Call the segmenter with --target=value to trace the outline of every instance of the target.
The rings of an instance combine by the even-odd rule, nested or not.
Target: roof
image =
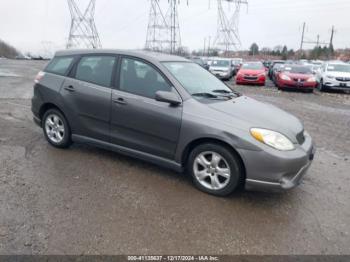
[[[66,56],[73,55],[96,54],[116,54],[132,56],[148,60],[156,61],[160,62],[171,61],[182,62],[186,62],[190,61],[186,59],[178,56],[171,55],[155,52],[146,51],[140,50],[127,50],[107,49],[83,49],[79,50],[64,50],[56,52],[55,56]]]

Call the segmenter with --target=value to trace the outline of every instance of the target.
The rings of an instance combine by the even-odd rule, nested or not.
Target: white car
[[[350,65],[345,63],[339,62],[326,62],[321,68],[317,74],[317,77],[318,87],[320,91],[331,90],[349,90],[350,92]]]

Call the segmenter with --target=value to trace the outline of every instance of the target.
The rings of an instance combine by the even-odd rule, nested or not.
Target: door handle
[[[65,86],[64,89],[70,92],[75,92],[75,88],[71,85],[67,86]]]
[[[128,104],[127,103],[124,98],[118,97],[120,98],[114,99],[113,98],[113,102],[119,104],[124,105]]]

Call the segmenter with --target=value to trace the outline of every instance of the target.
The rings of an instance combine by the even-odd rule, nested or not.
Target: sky
[[[305,36],[307,40],[315,41],[319,33],[322,42],[329,42],[332,25],[334,25],[336,30],[334,41],[335,48],[350,48],[350,0],[248,0],[249,6],[241,8],[239,27],[240,36],[242,44],[241,49],[247,49],[254,41],[261,47],[273,47],[286,44],[288,48],[299,49],[303,21],[307,24]],[[45,48],[60,49],[64,48],[68,37],[70,25],[70,14],[66,0],[0,0],[0,39],[5,40],[23,52],[41,53]],[[150,4],[150,0],[97,0],[96,5],[95,22],[104,48],[133,49],[139,49],[144,47],[145,43]],[[180,0],[179,15],[182,44],[192,50],[197,49],[202,49],[204,45],[204,39],[215,38],[217,27],[217,7],[216,0],[187,0]],[[224,7],[228,15],[234,10],[225,2]],[[88,0],[77,0],[82,10],[86,5]],[[160,0],[162,8],[166,9],[168,0]],[[312,48],[313,44],[304,46]]]

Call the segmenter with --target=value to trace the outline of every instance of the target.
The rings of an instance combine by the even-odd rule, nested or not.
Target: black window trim
[[[51,60],[47,65],[43,71],[47,73],[53,74],[61,76],[68,76],[70,71],[71,71],[72,67],[75,65],[77,57],[76,55],[65,55],[63,56],[54,56]],[[73,59],[69,66],[63,74],[60,74],[56,72],[50,71],[49,72],[48,68],[52,62],[56,59],[60,59],[63,58],[73,58]]]
[[[121,55],[120,54],[118,63],[117,68],[116,76],[114,80],[114,89],[123,92],[134,95],[153,100],[155,100],[155,98],[151,98],[143,95],[137,94],[123,90],[120,89],[121,66],[123,59],[132,59],[138,61],[139,61],[148,65],[158,72],[168,84],[172,89],[174,89],[179,98],[183,101],[183,99],[179,92],[175,86],[162,71],[161,69],[154,64],[147,60],[142,58],[130,55]]]
[[[66,76],[68,77],[75,80],[84,82],[103,87],[113,89],[114,83],[115,75],[117,71],[117,67],[119,62],[119,59],[120,55],[113,53],[85,53],[87,54],[83,54],[77,55],[77,59],[74,62],[74,64],[69,71],[68,75]],[[110,85],[108,86],[101,85],[90,81],[80,80],[76,78],[77,67],[79,64],[82,58],[87,57],[92,57],[94,56],[100,56],[98,57],[105,56],[114,57],[115,61],[113,68],[111,77],[110,81]]]

